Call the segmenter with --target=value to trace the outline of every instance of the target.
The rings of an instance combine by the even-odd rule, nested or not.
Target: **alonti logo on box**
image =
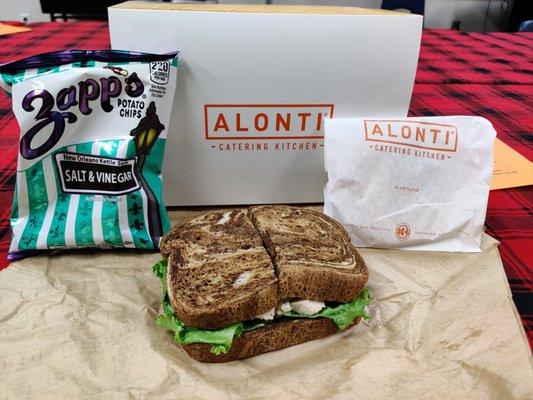
[[[372,120],[365,120],[365,140],[375,142],[380,142],[417,148],[428,150],[434,150],[444,152],[456,152],[457,148],[459,135],[457,127],[453,125],[437,124],[419,121]]]
[[[204,108],[205,126],[205,139],[210,140],[237,140],[260,139],[323,139],[324,119],[333,117],[334,104],[205,104]]]

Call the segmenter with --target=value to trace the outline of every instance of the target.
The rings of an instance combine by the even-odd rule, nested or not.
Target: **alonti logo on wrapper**
[[[420,149],[452,153],[457,151],[459,133],[457,126],[451,125],[431,123],[419,121],[372,120],[365,120],[365,140],[368,141],[399,145]]]
[[[397,239],[401,241],[406,240],[410,237],[411,231],[411,230],[410,226],[406,223],[401,223],[397,225],[395,232]]]
[[[205,134],[206,140],[255,140],[312,139],[322,139],[324,119],[333,117],[334,104],[204,104]]]

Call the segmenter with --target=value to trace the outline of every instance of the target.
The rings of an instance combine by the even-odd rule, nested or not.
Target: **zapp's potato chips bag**
[[[145,249],[157,249],[161,237],[170,226],[162,199],[161,167],[176,83],[178,62],[177,53],[161,55],[116,51],[95,51],[74,50],[43,54],[0,66],[0,85],[12,96],[13,110],[21,128],[16,183],[11,218],[12,240],[8,258],[15,259],[37,250],[86,247],[123,247]]]

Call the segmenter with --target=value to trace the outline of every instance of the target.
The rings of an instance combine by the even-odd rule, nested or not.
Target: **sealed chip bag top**
[[[93,51],[73,50],[43,54],[0,66],[1,85],[12,97],[13,110],[20,126],[20,140],[15,192],[11,216],[12,240],[8,258],[15,259],[35,250],[81,247],[122,247],[153,249],[158,247],[159,239],[170,226],[162,198],[161,167],[177,77],[178,53],[162,55],[116,51]]]
[[[328,179],[325,191],[325,213],[342,223],[351,236],[354,245],[363,247],[403,248],[413,250],[480,252],[480,241],[484,223],[493,167],[493,145],[496,134],[490,122],[482,117],[443,117],[411,118],[391,120],[367,118],[328,120],[325,126],[325,161]]]

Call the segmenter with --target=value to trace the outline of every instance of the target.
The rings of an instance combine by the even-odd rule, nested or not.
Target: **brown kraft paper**
[[[161,257],[154,253],[99,251],[35,257],[16,262],[0,273],[0,399],[132,399],[350,399],[533,399],[532,357],[512,299],[494,239],[483,234],[481,253],[469,254],[366,249],[360,250],[370,269],[369,289],[372,295],[370,310],[372,320],[340,334],[245,360],[222,364],[202,364],[190,358],[173,342],[171,333],[156,326],[154,321],[160,306],[161,285],[150,269]],[[172,212],[173,223],[197,212]]]

